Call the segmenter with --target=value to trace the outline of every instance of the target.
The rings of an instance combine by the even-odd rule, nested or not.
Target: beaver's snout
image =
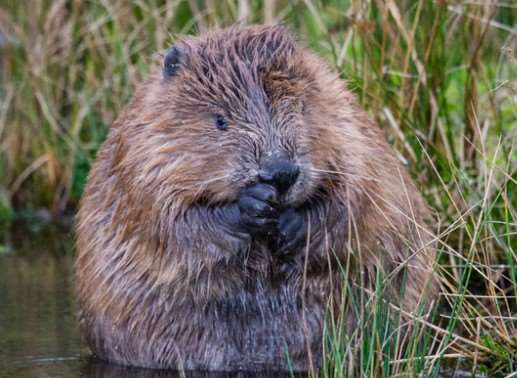
[[[299,166],[295,163],[284,153],[278,153],[265,157],[261,162],[261,168],[259,172],[259,179],[263,182],[275,186],[280,193],[286,192],[296,181],[300,172]]]

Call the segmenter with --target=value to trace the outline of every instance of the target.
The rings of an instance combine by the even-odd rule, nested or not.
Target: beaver
[[[236,26],[195,37],[183,37],[162,55],[163,62],[135,92],[134,97],[112,125],[92,167],[78,212],[76,273],[80,326],[95,356],[124,365],[158,368],[223,371],[308,370],[321,367],[324,323],[339,308],[343,295],[343,266],[348,263],[349,280],[359,279],[357,286],[372,288],[379,270],[391,277],[386,287],[397,308],[415,312],[422,300],[433,265],[432,236],[425,225],[429,209],[378,129],[336,73],[324,60],[308,50],[283,26]],[[349,313],[346,323],[353,328],[354,317]]]

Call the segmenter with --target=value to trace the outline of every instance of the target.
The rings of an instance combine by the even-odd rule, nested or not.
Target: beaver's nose
[[[259,177],[261,181],[272,185],[276,187],[280,193],[287,191],[296,181],[300,172],[299,166],[293,162],[284,154],[274,154],[263,159],[261,163],[261,168],[259,172]]]

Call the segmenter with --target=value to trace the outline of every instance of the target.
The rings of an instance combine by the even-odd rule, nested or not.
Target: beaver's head
[[[143,87],[141,106],[136,115],[140,127],[138,147],[142,166],[137,169],[139,177],[146,179],[145,186],[154,192],[161,191],[182,192],[182,198],[189,201],[227,202],[235,199],[240,189],[259,181],[270,183],[277,187],[285,204],[299,204],[329,188],[332,172],[341,142],[330,128],[339,122],[336,109],[343,106],[343,85],[321,60],[298,46],[284,26],[267,27],[235,27],[196,38],[189,38],[179,41],[164,54],[161,75]]]

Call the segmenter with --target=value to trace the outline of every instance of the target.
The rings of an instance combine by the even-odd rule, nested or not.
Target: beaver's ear
[[[182,52],[177,46],[173,46],[167,50],[164,60],[163,65],[163,77],[167,79],[176,75],[181,65],[182,61]]]

